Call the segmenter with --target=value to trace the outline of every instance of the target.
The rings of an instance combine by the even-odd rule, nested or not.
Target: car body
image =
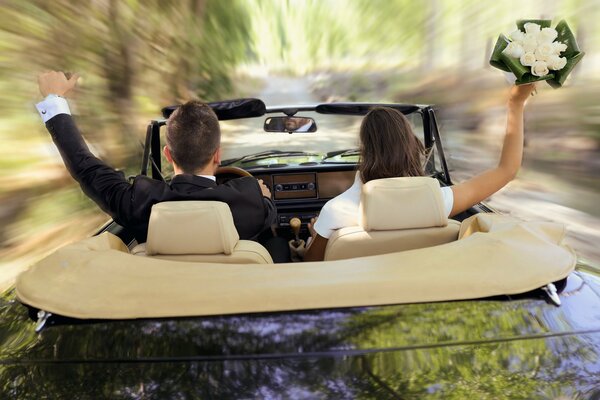
[[[3,294],[0,303],[0,398],[436,398],[594,398],[600,395],[600,273],[596,267],[580,262],[568,278],[557,283],[562,305],[555,305],[543,290],[481,299],[377,306],[211,316],[122,320],[78,320],[57,315],[39,322],[35,330],[37,309],[23,305],[15,297],[14,289]],[[277,229],[283,237],[291,238],[290,219],[298,216],[303,223],[301,233],[306,236],[306,224],[326,202],[352,184],[358,159],[357,152],[346,148],[325,152],[283,149],[233,157],[223,162],[225,166],[241,168],[264,181],[271,189],[278,209]],[[369,109],[380,104],[350,103],[266,108],[258,99],[211,103],[221,121],[242,119],[262,122],[265,115],[312,115],[321,129],[319,117],[325,115],[362,117]],[[452,184],[433,107],[425,105],[388,104],[413,118],[415,129],[430,152],[425,171],[444,185]],[[163,180],[160,131],[166,119],[149,123],[141,172]],[[132,247],[134,236],[111,220],[97,233],[110,232]],[[455,218],[462,220],[480,212],[494,212],[484,204],[479,204]],[[217,176],[220,181],[236,177],[236,171],[226,170]],[[174,109],[165,108],[164,118]]]

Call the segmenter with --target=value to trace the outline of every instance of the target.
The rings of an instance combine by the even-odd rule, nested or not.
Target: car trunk
[[[533,296],[516,299],[505,297],[491,299],[387,306],[191,318],[102,321],[51,326],[37,334],[25,308],[17,303],[2,303],[2,377],[4,394],[57,397],[95,394],[118,398],[154,397],[218,397],[255,398],[259,397],[308,398],[330,397],[427,398],[462,390],[472,394],[530,398],[546,393],[590,394],[600,372],[600,306],[598,278],[591,273],[577,272],[571,274],[561,295],[563,303],[559,308]]]

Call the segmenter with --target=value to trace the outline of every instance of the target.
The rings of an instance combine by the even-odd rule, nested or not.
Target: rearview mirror
[[[270,117],[265,120],[264,129],[267,132],[286,132],[290,133],[301,132],[316,132],[317,128],[316,122],[311,117]]]

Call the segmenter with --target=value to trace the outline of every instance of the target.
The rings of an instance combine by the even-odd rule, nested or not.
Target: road
[[[262,126],[264,119],[259,118],[254,121],[225,121],[221,123],[223,159],[234,158],[271,149],[295,151],[324,152],[340,149],[357,148],[358,130],[361,117],[350,117],[346,120],[308,112],[302,112],[297,115],[312,117],[317,121],[318,129],[317,133],[297,133],[292,135],[285,133],[264,133]],[[320,101],[309,91],[309,80],[300,78],[278,77],[268,77],[265,81],[265,85],[256,96],[264,101],[267,106],[316,104]],[[248,134],[248,128],[252,129],[253,134]]]

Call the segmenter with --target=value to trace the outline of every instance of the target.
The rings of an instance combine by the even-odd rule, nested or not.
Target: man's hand
[[[51,71],[38,75],[38,82],[40,91],[43,97],[53,94],[63,97],[74,88],[80,75],[74,73],[68,80],[63,72]]]
[[[271,198],[271,193],[269,189],[264,183],[262,179],[259,179],[258,182],[263,196],[269,198]]]

